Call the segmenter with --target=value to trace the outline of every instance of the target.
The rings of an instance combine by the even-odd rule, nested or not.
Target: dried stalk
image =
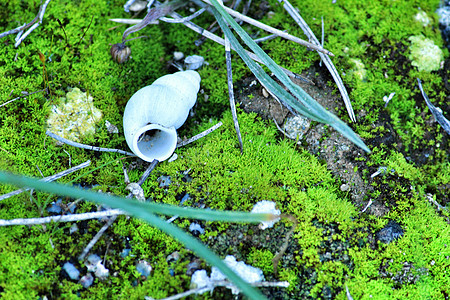
[[[196,135],[189,139],[185,141],[183,141],[177,144],[177,148],[187,145],[205,136],[222,126],[223,124],[224,123],[220,122],[215,125],[201,133]]]
[[[49,182],[53,181],[84,168],[89,166],[91,162],[90,160],[89,160],[85,162],[69,169],[61,172],[54,175],[43,178],[41,181],[48,182]],[[4,200],[11,197],[19,194],[30,189],[26,188],[27,189],[20,189],[0,196],[0,201]]]
[[[79,148],[96,151],[103,152],[112,152],[126,155],[131,156],[136,156],[133,153],[125,151],[118,149],[105,148],[88,145],[79,143],[72,141],[69,140],[59,136],[47,130],[46,134],[56,140],[65,144]]]
[[[223,280],[219,281],[214,281],[208,286],[190,290],[168,297],[158,300],[175,300],[179,299],[195,294],[199,294],[209,290],[213,290],[216,287],[226,287],[230,288],[235,286],[232,283],[227,280]],[[279,287],[286,288],[289,286],[289,282],[285,281],[280,281],[282,282],[260,282],[248,283],[251,285],[255,287]]]
[[[238,121],[237,117],[235,101],[234,97],[233,84],[232,72],[231,57],[231,49],[229,40],[225,36],[225,52],[226,60],[227,74],[227,78],[229,97],[230,106],[232,114],[235,129],[238,139],[240,147],[241,154],[243,154],[243,145],[242,138]]]
[[[17,48],[26,37],[35,29],[42,23],[43,17],[48,4],[51,0],[46,0],[43,5],[40,6],[39,11],[37,15],[30,23],[26,24],[23,25],[11,30],[4,32],[0,34],[0,38],[2,38],[8,35],[18,33],[18,34],[15,40],[16,40],[15,47]],[[25,30],[28,29],[25,33],[22,34],[23,30]]]
[[[181,23],[192,30],[213,41],[224,46],[225,46],[225,40],[209,31],[204,29],[201,27],[190,21],[186,21],[188,22]],[[281,67],[281,68],[286,74],[292,78],[296,78],[302,80],[304,80],[301,76],[287,69]],[[262,61],[253,53],[249,51],[245,51],[253,60],[257,62],[262,63]],[[180,18],[182,17],[178,14],[174,12],[170,13],[170,15],[175,18]],[[232,46],[231,49],[235,50]]]
[[[108,217],[125,214],[124,212],[118,209],[111,209],[106,211],[96,212],[92,212],[79,214],[75,214],[59,216],[54,216],[39,218],[14,219],[10,220],[0,220],[0,226],[23,225],[33,225],[44,224],[54,222],[70,222],[86,220],[91,219]]]
[[[234,17],[247,23],[262,29],[266,31],[277,35],[286,39],[290,40],[299,44],[320,52],[325,53],[323,54],[334,56],[331,52],[321,47],[320,44],[314,44],[301,39],[297,37],[291,35],[283,31],[277,29],[255,20],[240,13],[225,6],[223,7],[227,13]],[[200,0],[210,5],[211,5],[211,2],[207,0]]]
[[[323,61],[331,74],[342,96],[347,110],[351,120],[356,123],[356,118],[346,89],[339,74],[333,64],[330,58],[322,53],[318,52],[319,56]],[[297,23],[303,31],[310,41],[314,42],[316,45],[320,45],[318,40],[312,31],[294,7],[290,4],[288,0],[278,0],[279,3],[283,5],[286,10]]]

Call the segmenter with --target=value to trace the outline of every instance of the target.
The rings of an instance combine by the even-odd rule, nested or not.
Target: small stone
[[[403,231],[400,225],[396,222],[392,220],[389,220],[388,224],[376,234],[376,236],[377,240],[386,244],[388,244],[397,239],[403,236]]]
[[[201,290],[197,293],[199,294],[212,290],[213,288],[211,285],[211,281],[206,272],[206,270],[199,270],[195,271],[191,278],[191,283],[189,288],[194,289],[205,288]]]
[[[62,209],[61,207],[62,201],[63,200],[59,199],[55,202],[52,202],[50,207],[46,210],[50,213],[58,214],[61,214],[63,210]]]
[[[201,56],[195,55],[190,56],[186,57],[184,63],[185,61],[186,70],[196,70],[200,68],[205,62],[204,58]]]
[[[95,273],[94,273],[96,277],[102,280],[109,276],[109,271],[108,269],[104,267],[104,265],[100,263],[101,264],[98,264],[96,268]]]
[[[107,129],[108,133],[112,134],[116,134],[120,132],[119,131],[117,127],[118,126],[116,126],[112,124],[107,120],[105,120],[105,125]]]
[[[74,280],[78,280],[79,278],[80,272],[72,263],[68,262],[66,262],[63,266],[63,270],[66,272],[70,279]]]
[[[129,7],[129,11],[134,12],[138,12],[145,9],[147,6],[147,1],[146,1],[136,0],[138,1],[134,1]]]
[[[170,183],[171,185],[171,180],[170,176],[160,176],[157,180],[158,184],[159,182],[159,187],[161,188],[165,188],[169,187]]]
[[[303,116],[297,115],[297,116],[286,118],[283,128],[288,136],[290,138],[297,141],[303,140],[302,139],[305,133],[309,130],[311,121]]]
[[[167,256],[166,260],[168,263],[177,261],[180,257],[180,253],[177,251],[174,252]]]
[[[96,254],[92,254],[88,256],[86,264],[87,270],[90,272],[94,272],[95,276],[102,280],[109,276],[109,270],[105,268],[101,262],[101,258],[97,255]]]
[[[342,184],[340,188],[342,192],[343,191],[344,192],[349,190],[350,188],[351,187],[347,184]]]
[[[91,273],[88,273],[88,274],[82,277],[79,282],[84,288],[88,288],[93,284],[94,280],[94,278]]]
[[[264,281],[264,276],[261,269],[246,264],[242,261],[238,262],[234,256],[228,255],[224,260],[225,264],[247,282],[252,283]],[[226,276],[221,273],[218,268],[212,266],[210,280],[215,281],[221,281],[226,279]],[[231,288],[233,294],[238,294],[240,290],[233,286]]]
[[[77,224],[74,223],[70,228],[69,231],[70,234],[72,234],[78,231],[78,227]]]
[[[201,265],[201,261],[199,259],[195,259],[187,265],[186,275],[190,276],[196,271],[200,269]]]
[[[180,60],[184,58],[184,54],[183,52],[175,51],[173,54],[174,60],[176,61]]]
[[[262,88],[262,93],[265,98],[268,98],[269,96],[269,95],[268,91],[264,88]]]
[[[146,198],[145,197],[144,192],[142,188],[139,184],[135,183],[129,183],[125,189],[131,191],[132,195],[138,200],[142,202],[145,202]]]
[[[141,260],[136,266],[136,270],[143,276],[145,277],[149,277],[151,273],[152,269],[151,265],[146,261],[145,260]]]
[[[205,230],[197,223],[191,223],[189,227],[190,232],[195,236],[200,236],[198,235],[204,234]]]
[[[127,249],[123,249],[121,253],[121,257],[124,258],[128,256],[129,254],[130,256],[131,250],[130,248],[125,248]]]

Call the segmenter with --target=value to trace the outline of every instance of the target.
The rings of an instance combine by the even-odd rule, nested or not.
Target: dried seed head
[[[112,45],[110,52],[113,59],[115,61],[119,63],[123,63],[129,60],[129,58],[131,54],[131,50],[129,47],[122,43],[120,43]]]

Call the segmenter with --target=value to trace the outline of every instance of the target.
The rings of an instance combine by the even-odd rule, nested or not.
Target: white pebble
[[[76,267],[71,263],[70,262],[66,262],[63,266],[63,269],[72,280],[77,280],[79,279],[80,271],[78,271]]]
[[[224,263],[231,269],[235,272],[244,280],[249,283],[252,283],[264,281],[264,276],[262,270],[260,269],[246,264],[242,261],[238,262],[234,256],[229,255],[224,259]],[[219,281],[227,279],[216,267],[212,267],[211,274],[211,281]],[[233,286],[232,289],[232,293],[236,295],[240,290]]]
[[[279,215],[281,214],[281,211],[276,209],[276,203],[272,201],[264,200],[257,202],[254,206],[251,212],[252,213],[266,213],[270,214]],[[272,221],[262,221],[260,225],[259,224],[260,229],[264,230],[264,229],[273,227],[274,224],[279,221],[280,218],[278,218]]]

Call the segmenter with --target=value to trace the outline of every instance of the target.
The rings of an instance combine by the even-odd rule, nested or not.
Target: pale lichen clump
[[[419,22],[425,27],[429,25],[431,21],[430,20],[430,19],[426,13],[427,12],[421,11],[420,11],[415,15],[414,19]]]
[[[366,71],[364,63],[359,59],[351,59],[350,61],[354,66],[354,68],[349,71],[350,74],[362,81],[366,81],[367,77],[367,71]]]
[[[80,90],[79,88],[74,88],[66,94],[66,97],[61,97],[59,105],[53,105],[51,113],[47,121],[48,126],[48,130],[60,136],[73,141],[79,141],[81,137],[95,134],[95,124],[101,119],[102,115],[100,110],[94,107],[92,96],[88,95]]]
[[[439,70],[443,61],[443,53],[441,49],[431,40],[420,35],[421,36],[411,36],[409,39],[411,42],[409,59],[412,61],[412,65],[417,67],[419,71],[424,71],[429,72]]]

